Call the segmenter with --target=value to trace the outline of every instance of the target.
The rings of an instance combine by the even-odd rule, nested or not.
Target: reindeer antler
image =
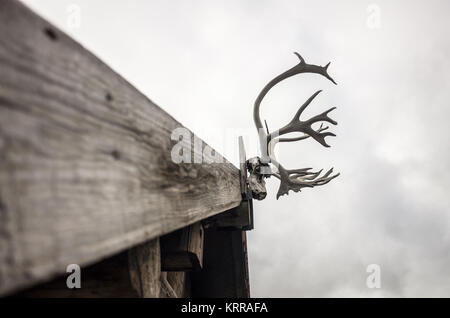
[[[280,179],[280,186],[277,195],[277,199],[291,190],[295,192],[301,191],[303,187],[312,187],[326,184],[339,175],[339,173],[332,176],[333,168],[329,170],[322,176],[320,176],[322,170],[313,173],[310,168],[288,170],[279,164],[274,153],[274,147],[279,142],[292,142],[301,140],[311,137],[325,147],[329,147],[325,140],[326,136],[336,136],[330,132],[323,132],[330,127],[323,127],[322,123],[318,130],[313,129],[312,125],[319,122],[327,122],[337,126],[337,122],[327,116],[335,107],[331,108],[326,111],[307,120],[303,121],[299,118],[304,111],[318,94],[321,92],[320,90],[313,94],[299,109],[291,121],[279,130],[269,133],[267,122],[265,122],[266,130],[264,130],[260,116],[260,106],[263,99],[270,89],[280,82],[295,75],[303,73],[313,73],[321,75],[325,77],[335,84],[337,83],[329,76],[327,70],[330,63],[323,67],[317,65],[307,64],[301,55],[296,52],[293,53],[300,59],[298,64],[271,80],[262,90],[255,101],[253,114],[255,124],[259,134],[261,151],[261,162],[264,164],[272,163],[279,170],[270,174]],[[279,138],[279,136],[293,132],[302,132],[303,136],[292,138]]]

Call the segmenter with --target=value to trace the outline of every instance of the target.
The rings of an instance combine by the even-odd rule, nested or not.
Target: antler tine
[[[267,134],[269,135],[269,130],[268,125],[266,120],[264,120],[265,125]]]
[[[301,115],[305,109],[306,109],[316,96],[322,92],[322,90],[318,90],[310,97],[309,97],[299,109],[292,120],[292,122],[296,120],[299,120]]]
[[[312,69],[310,70],[305,71],[307,72],[316,73],[321,75],[325,77],[335,84],[336,86],[337,84],[333,78],[329,75],[327,71],[329,66],[331,62],[329,62],[323,67],[320,66],[307,64],[304,59],[298,52],[294,52],[295,55],[299,58],[300,62],[299,64],[303,64],[307,67]]]
[[[293,142],[302,140],[306,139],[310,137],[310,135],[304,134],[302,136],[289,138],[276,138],[270,141],[275,143],[282,142]],[[328,129],[330,127],[326,126],[324,128],[322,123],[320,126],[320,127],[315,131],[319,133]]]
[[[323,169],[320,170],[316,172],[309,172],[302,175],[303,174],[293,174],[289,177],[293,179],[301,178],[301,180],[312,180],[319,176]]]
[[[340,173],[334,174],[336,175],[329,175],[333,172],[333,168],[331,168],[325,175],[312,181],[310,181],[314,183],[314,186],[318,186],[327,184],[328,183],[332,180],[340,175]]]

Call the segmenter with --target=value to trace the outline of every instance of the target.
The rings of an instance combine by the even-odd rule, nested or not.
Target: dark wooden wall
[[[63,275],[49,282],[38,285],[15,294],[12,297],[53,298],[84,298],[111,297],[118,298],[151,297],[168,298],[191,297],[222,297],[245,298],[250,297],[250,290],[247,257],[246,232],[241,229],[222,228],[215,226],[208,227],[204,232],[204,236],[198,236],[193,239],[186,239],[185,234],[196,230],[199,226],[192,226],[176,231],[161,238],[145,243],[92,265],[83,268],[81,272],[81,285],[79,289],[68,289],[66,281],[70,274]],[[194,248],[189,247],[189,242],[196,242],[203,241]],[[185,243],[183,248],[178,248],[180,236]],[[186,263],[189,256],[196,259],[194,263]],[[176,246],[176,254],[171,254]],[[170,258],[166,259],[170,253]]]

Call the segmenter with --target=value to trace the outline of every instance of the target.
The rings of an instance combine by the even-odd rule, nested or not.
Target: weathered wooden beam
[[[232,297],[246,298],[250,297],[249,273],[248,272],[246,232],[239,230],[222,230],[213,227],[205,229],[204,264],[202,271],[196,272],[191,272],[192,297],[209,297],[213,298]]]
[[[161,243],[161,263],[162,271],[182,271],[199,270],[202,268],[203,258],[203,245],[204,238],[203,227],[200,221],[194,224],[161,237],[160,241]]]
[[[68,36],[17,1],[1,0],[0,5],[0,296],[43,281],[64,273],[68,264],[88,265],[140,243],[155,238],[239,205],[241,200],[239,170],[228,162],[211,164],[176,164],[171,159],[171,149],[177,141],[170,140],[172,131],[182,125],[138,91],[122,77]],[[202,152],[193,146],[193,156],[202,157]],[[182,140],[187,145],[192,140]]]

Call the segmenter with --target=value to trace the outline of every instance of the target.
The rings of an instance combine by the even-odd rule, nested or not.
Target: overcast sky
[[[282,144],[279,151],[280,162],[287,168],[327,168],[333,166],[342,175],[327,185],[275,199],[279,180],[268,179],[268,198],[254,204],[255,229],[248,234],[251,293],[253,297],[450,296],[450,174],[448,168],[450,160],[449,126],[450,112],[450,36],[450,1],[213,1],[189,1],[25,0],[28,5],[79,41],[127,79],[152,100],[233,162],[237,162],[236,139],[239,134],[245,135],[248,156],[256,155],[252,105],[261,88],[272,78],[298,63],[293,51],[299,51],[308,63],[323,65],[331,61],[329,72],[337,82],[337,87],[318,75],[303,74],[282,83],[273,89],[263,102],[262,116],[273,130],[287,123],[301,104],[316,90],[324,89],[304,114],[307,118],[333,106],[339,107],[331,114],[340,124],[331,129],[339,136],[327,139],[332,148],[325,148],[313,140]],[[381,289],[366,287],[367,267],[375,263],[381,268]],[[80,8],[80,24],[74,23],[73,14]]]

